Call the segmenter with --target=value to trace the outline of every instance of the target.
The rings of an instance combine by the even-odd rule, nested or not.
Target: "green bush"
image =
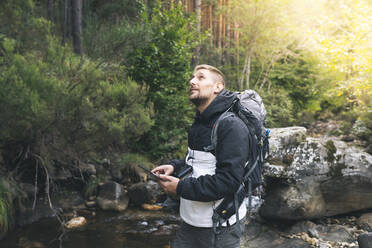
[[[271,128],[291,126],[295,122],[295,118],[293,114],[293,105],[289,97],[287,92],[283,89],[276,89],[274,88],[268,91],[258,91],[263,100],[267,113],[266,127]]]
[[[70,164],[88,157],[111,152],[126,151],[154,124],[151,118],[153,112],[151,102],[146,101],[147,87],[139,85],[128,77],[125,71],[125,67],[113,64],[100,64],[83,57],[77,57],[66,47],[59,46],[59,40],[49,37],[47,50],[43,53],[31,52],[22,55],[14,51],[15,40],[3,39],[1,45],[2,53],[0,67],[0,112],[4,121],[0,122],[0,139],[3,146],[10,150],[24,148],[29,149],[31,155],[41,156],[46,166],[52,165],[57,162]]]
[[[305,111],[316,111],[320,109],[319,104],[317,101],[322,92],[326,90],[324,86],[324,77],[318,66],[319,62],[316,58],[309,53],[304,51],[297,51],[295,55],[290,56],[276,63],[270,75],[270,80],[274,86],[282,88],[286,90],[292,102],[295,113],[299,113]]]
[[[13,218],[13,209],[12,198],[11,194],[7,188],[3,185],[2,178],[0,181],[0,234],[5,233],[7,232],[12,224]]]
[[[360,121],[361,121],[364,128],[359,137],[363,140],[367,142],[367,144],[372,144],[372,111],[366,111],[360,114]]]
[[[189,27],[194,24],[194,19],[185,17],[181,6],[177,6],[168,10],[161,9],[159,4],[153,9],[151,17],[143,13],[143,26],[145,30],[150,30],[149,39],[144,46],[133,49],[133,53],[128,56],[126,63],[130,75],[135,81],[144,83],[149,86],[148,100],[154,103],[155,118],[154,118],[155,124],[142,140],[142,147],[138,147],[143,151],[150,152],[153,157],[158,159],[167,157],[182,156],[186,148],[186,128],[191,124],[191,106],[188,102],[187,93],[188,83],[191,73],[190,63],[194,46],[195,46],[194,39],[198,35]]]

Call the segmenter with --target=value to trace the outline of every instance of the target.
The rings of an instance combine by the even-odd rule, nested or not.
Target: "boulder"
[[[71,219],[65,224],[66,228],[71,229],[79,228],[87,224],[87,222],[85,218],[86,217],[75,217]]]
[[[333,138],[317,138],[305,137],[306,129],[298,127],[286,128],[273,129],[270,140],[270,156],[263,169],[266,185],[266,193],[265,200],[260,209],[260,214],[265,218],[294,220],[309,219],[347,213],[372,208],[372,156],[359,148],[351,146],[344,142]]]
[[[357,223],[359,227],[370,232],[372,232],[372,213],[367,213],[362,215],[358,218]]]
[[[92,175],[96,175],[96,166],[93,164],[88,163],[84,163],[80,162],[78,166],[78,167],[81,172],[82,173],[90,176]]]
[[[140,206],[144,203],[146,203],[153,204],[157,202],[161,202],[165,199],[165,195],[163,191],[159,185],[155,182],[150,180],[151,181],[137,183],[132,185],[128,190],[128,193],[131,203],[136,206]]]
[[[97,204],[101,209],[106,210],[123,211],[128,207],[129,199],[122,185],[119,184],[111,181],[103,184],[99,188],[97,199]]]

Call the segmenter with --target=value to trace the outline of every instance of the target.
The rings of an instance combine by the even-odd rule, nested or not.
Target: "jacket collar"
[[[208,121],[212,120],[215,116],[217,116],[221,114],[225,111],[232,105],[233,101],[237,98],[237,94],[233,92],[223,89],[217,96],[208,106],[203,112],[201,115],[199,111],[198,110],[196,114],[196,118],[197,118],[204,122],[204,121]]]

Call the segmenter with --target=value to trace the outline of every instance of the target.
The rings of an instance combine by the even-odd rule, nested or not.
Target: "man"
[[[232,216],[227,223],[223,223],[218,233],[214,232],[212,218],[213,210],[221,202],[224,197],[234,195],[243,179],[244,166],[248,158],[248,129],[241,119],[234,114],[228,116],[221,121],[217,130],[218,140],[216,150],[206,151],[206,147],[211,146],[211,133],[213,125],[220,115],[228,109],[236,98],[235,94],[226,90],[223,74],[216,68],[208,65],[198,65],[194,70],[193,76],[189,83],[189,99],[196,107],[197,111],[195,120],[188,134],[188,151],[185,160],[174,160],[168,165],[162,165],[155,168],[153,172],[158,174],[166,181],[158,181],[167,194],[180,196],[180,215],[183,221],[175,239],[171,246],[175,248],[201,248],[205,247],[232,248],[240,247],[240,230],[244,230],[244,225],[246,210],[245,203],[239,207],[239,215],[241,228],[236,228],[236,215]],[[178,171],[186,164],[193,167],[192,175],[182,180],[172,176],[173,173]]]

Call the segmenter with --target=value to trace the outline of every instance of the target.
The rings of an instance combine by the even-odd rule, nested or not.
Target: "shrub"
[[[183,13],[181,6],[172,7],[168,10],[161,9],[159,4],[153,10],[151,16],[143,15],[143,25],[145,30],[150,30],[149,40],[143,47],[136,47],[126,60],[126,64],[128,68],[129,74],[135,81],[146,83],[149,87],[148,100],[154,103],[155,119],[154,117],[155,124],[142,140],[142,151],[149,151],[153,157],[158,159],[162,158],[173,157],[178,155],[183,156],[186,149],[186,129],[190,124],[191,121],[190,106],[188,102],[186,91],[191,73],[190,63],[193,49],[195,45],[193,41],[196,35],[190,28],[194,22],[192,18],[186,18]]]
[[[24,166],[38,162],[45,166],[52,166],[56,164],[75,164],[81,159],[104,154],[127,151],[153,124],[152,117],[152,104],[145,98],[148,89],[144,86],[139,85],[128,77],[125,71],[125,67],[114,64],[99,64],[86,58],[75,56],[69,48],[60,46],[58,40],[49,36],[47,49],[44,53],[32,52],[21,54],[14,51],[16,41],[4,38],[1,44],[0,83],[0,112],[4,121],[0,122],[0,139],[4,147],[15,156],[19,153],[25,155],[20,157],[25,160]],[[28,159],[26,164],[26,158],[31,156],[32,160]],[[7,160],[14,161],[14,157]]]
[[[272,128],[279,127],[284,127],[289,126],[293,124],[295,120],[293,113],[293,106],[290,98],[287,93],[284,89],[276,89],[274,88],[268,91],[259,91],[265,105],[267,113],[266,127]]]
[[[3,185],[2,178],[0,181],[0,234],[5,233],[7,232],[12,224],[13,216],[13,212],[12,214],[13,209],[12,198],[11,194],[7,188]]]

